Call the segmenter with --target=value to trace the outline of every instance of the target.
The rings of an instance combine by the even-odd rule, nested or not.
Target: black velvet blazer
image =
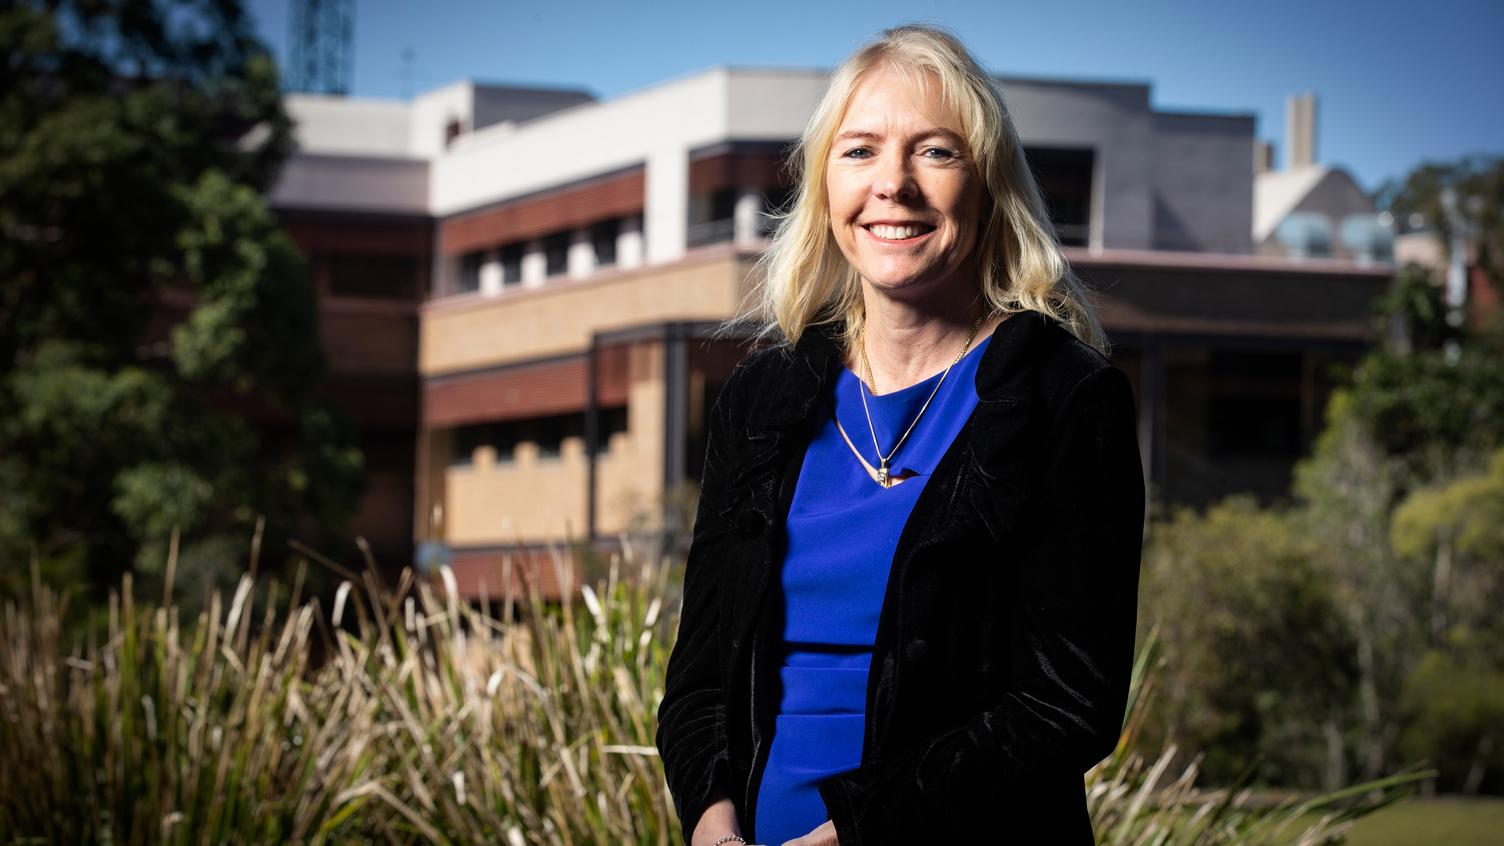
[[[1045,316],[1027,311],[1001,323],[975,375],[979,404],[925,486],[897,543],[877,631],[868,685],[862,765],[823,783],[820,791],[843,846],[934,843],[964,836],[966,843],[1092,844],[1081,773],[1111,752],[1120,733],[1132,658],[1145,496],[1131,390],[1122,372]],[[719,396],[710,423],[703,486],[685,578],[683,612],[659,713],[657,742],[686,838],[690,837],[715,787],[732,797],[748,842],[757,842],[754,810],[780,698],[782,532],[822,391],[843,364],[835,341],[812,329],[799,342],[756,353],[740,366]]]

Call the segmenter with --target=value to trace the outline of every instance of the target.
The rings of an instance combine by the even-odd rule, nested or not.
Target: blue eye
[[[931,147],[924,150],[922,154],[926,157],[940,159],[946,159],[955,157],[955,152],[941,148]]]
[[[842,157],[856,159],[865,159],[871,157],[871,152],[868,148],[862,147],[857,147],[842,153]]]

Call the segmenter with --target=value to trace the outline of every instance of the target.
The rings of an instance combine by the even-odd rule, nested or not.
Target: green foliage
[[[1472,457],[1504,441],[1504,331],[1496,324],[1449,327],[1439,288],[1424,269],[1413,265],[1401,271],[1377,308],[1391,337],[1364,358],[1355,371],[1350,392],[1353,412],[1388,454],[1402,458],[1414,474],[1423,477],[1435,474],[1462,457]]]
[[[208,171],[194,185],[179,187],[178,195],[191,213],[191,224],[178,233],[177,244],[181,252],[182,277],[192,284],[202,302],[172,332],[172,361],[184,378],[196,383],[227,386],[238,393],[262,392],[285,402],[298,403],[307,398],[319,373],[323,353],[318,341],[317,303],[300,255],[249,186],[233,183],[217,171]]]
[[[1504,788],[1504,628],[1498,614],[1504,599],[1504,448],[1495,453],[1486,473],[1414,490],[1395,511],[1390,535],[1395,552],[1431,572],[1431,647],[1405,681],[1401,699],[1407,721],[1400,747],[1411,756],[1428,758],[1439,764],[1445,787],[1471,792]]]
[[[229,535],[241,550],[259,514],[267,515],[268,549],[280,549],[283,535],[337,525],[352,512],[362,488],[362,460],[351,429],[312,392],[323,371],[316,298],[301,257],[259,199],[293,145],[273,63],[237,0],[35,0],[0,6],[0,39],[8,59],[0,65],[0,479],[0,568],[17,574],[35,553],[48,580],[112,583],[124,567],[160,573],[174,527],[182,532],[184,561],[205,559],[192,550]]]
[[[480,611],[455,601],[452,573],[435,585],[404,572],[396,591],[384,589],[374,571],[348,575],[327,618],[318,601],[300,602],[302,569],[286,603],[274,582],[261,594],[246,575],[227,606],[218,594],[192,626],[179,619],[177,608],[133,603],[130,576],[85,644],[62,638],[58,599],[43,586],[0,616],[0,836],[0,842],[200,843],[633,844],[664,846],[681,838],[652,740],[676,615],[665,612],[667,576],[617,560],[599,584],[550,604],[533,591]],[[1296,804],[1252,802],[1238,789],[1200,790],[1195,763],[1167,778],[1174,752],[1148,758],[1137,749],[1153,690],[1152,647],[1140,652],[1129,717],[1116,751],[1086,775],[1084,789],[1102,844],[1181,846],[1328,843],[1354,820],[1405,795],[1418,774],[1407,774]],[[573,582],[568,558],[528,564],[559,567],[559,583]],[[497,561],[497,582],[512,585],[514,559]]]
[[[1400,705],[1408,718],[1400,742],[1401,753],[1413,759],[1426,759],[1440,771],[1440,789],[1470,793],[1498,792],[1500,776],[1504,771],[1504,672],[1498,659],[1498,643],[1491,649],[1469,649],[1467,643],[1453,643],[1451,648],[1429,652],[1405,681]]]
[[[1446,242],[1450,240],[1459,221],[1466,229],[1465,235],[1476,243],[1478,264],[1485,268],[1496,286],[1504,282],[1504,156],[1478,154],[1450,162],[1427,162],[1414,169],[1404,179],[1388,180],[1376,193],[1376,203],[1392,212],[1397,220],[1405,221],[1413,214],[1421,214],[1427,228],[1435,228]],[[1457,196],[1456,217],[1446,211],[1443,193],[1450,188]]]
[[[1340,786],[1349,780],[1343,743],[1331,751],[1324,733],[1341,732],[1357,680],[1354,644],[1346,618],[1337,604],[1333,574],[1322,566],[1319,547],[1304,530],[1299,513],[1259,509],[1253,499],[1237,498],[1209,508],[1204,515],[1182,508],[1156,527],[1145,555],[1141,587],[1145,624],[1158,626],[1161,641],[1174,666],[1166,677],[1162,721],[1173,737],[1186,746],[1207,751],[1201,768],[1214,783],[1230,784],[1256,760],[1260,762],[1254,776],[1262,783],[1287,787]]]
[[[1251,791],[1244,787],[1248,770],[1221,788],[1208,791],[1197,787],[1203,755],[1192,756],[1177,777],[1169,769],[1180,760],[1175,743],[1168,743],[1156,760],[1139,753],[1151,714],[1158,711],[1154,695],[1160,676],[1153,668],[1160,650],[1156,631],[1151,632],[1136,658],[1124,728],[1114,752],[1086,773],[1087,802],[1099,846],[1154,844],[1161,846],[1210,846],[1214,844],[1286,844],[1302,846],[1344,842],[1345,832],[1360,819],[1405,797],[1425,772],[1408,772],[1298,801],[1293,796],[1253,802]]]
[[[1395,511],[1392,532],[1392,544],[1400,554],[1418,558],[1431,557],[1441,543],[1451,543],[1458,553],[1497,561],[1504,560],[1504,450],[1498,450],[1492,457],[1487,474],[1460,478],[1441,486],[1417,490]]]

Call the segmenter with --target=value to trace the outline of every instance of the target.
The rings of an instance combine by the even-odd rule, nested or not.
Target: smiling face
[[[843,254],[869,286],[909,301],[943,292],[955,285],[972,286],[975,275],[972,260],[984,190],[965,152],[959,124],[942,105],[906,84],[890,66],[876,67],[855,91],[836,134],[827,162],[826,181],[832,231]]]

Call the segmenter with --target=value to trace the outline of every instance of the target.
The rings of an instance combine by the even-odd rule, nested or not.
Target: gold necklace
[[[912,432],[943,384],[949,372],[965,355],[979,330],[983,317],[979,317],[974,324],[961,351],[946,369],[914,419],[889,453],[884,456],[876,435],[866,397],[867,393],[875,384],[865,349],[865,324],[859,337],[860,354],[866,377],[861,394],[864,410],[880,464],[874,475],[875,481],[884,488],[890,488],[894,482],[889,474],[889,464]],[[851,443],[850,438],[845,438],[848,444],[871,474],[871,467]]]

